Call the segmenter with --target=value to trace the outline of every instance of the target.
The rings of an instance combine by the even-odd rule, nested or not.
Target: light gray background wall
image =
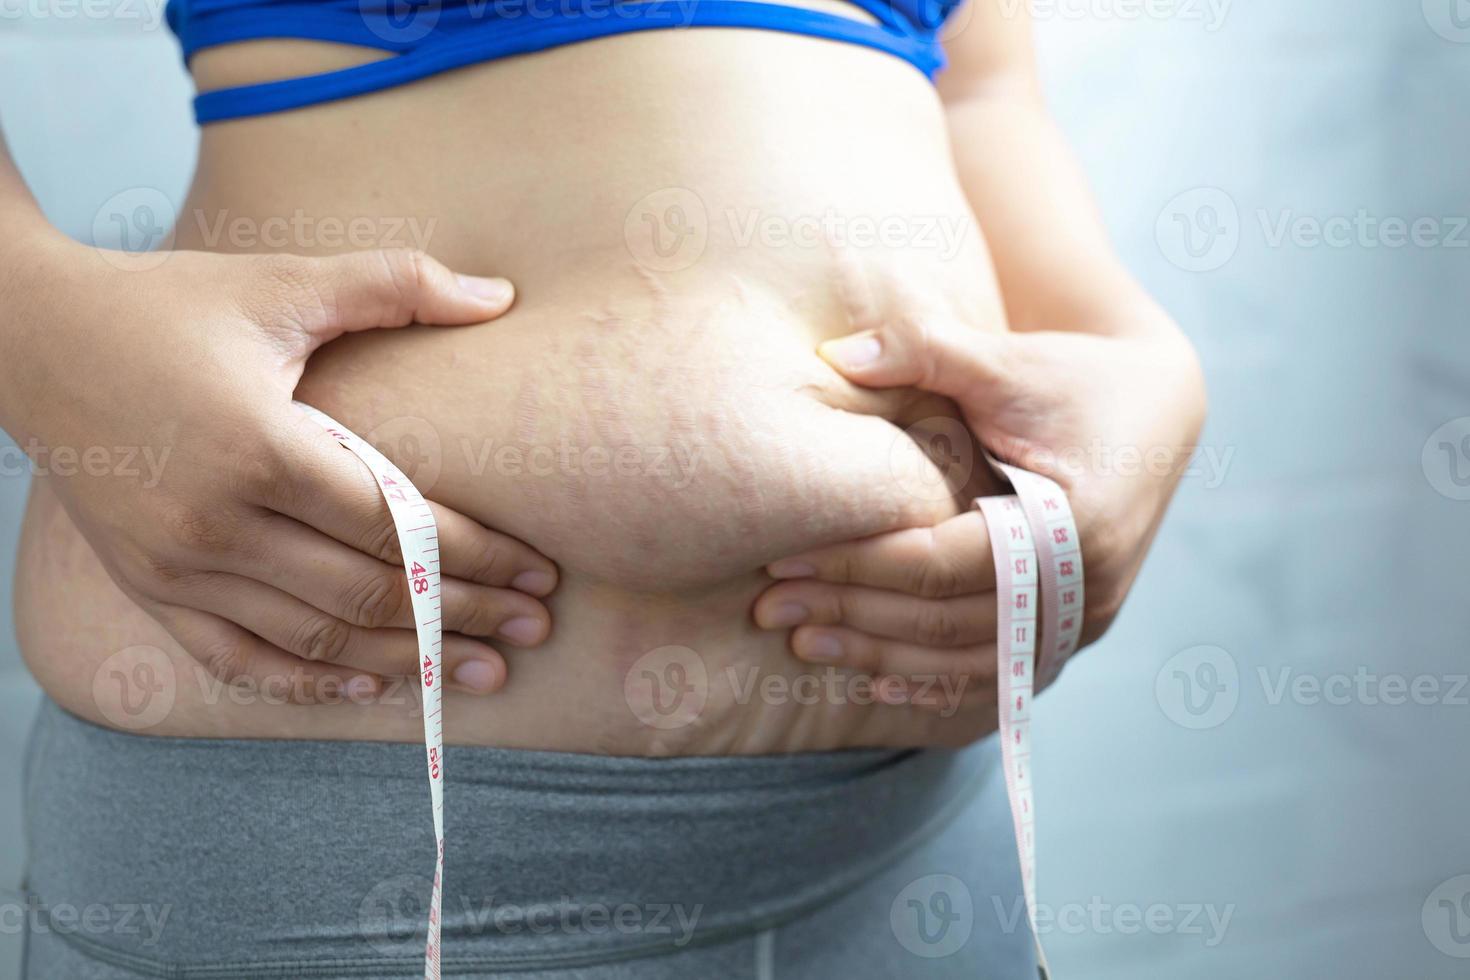
[[[1059,975],[1104,980],[1262,976],[1436,980],[1470,974],[1470,876],[1468,690],[1450,694],[1470,667],[1470,486],[1470,429],[1435,430],[1470,413],[1470,234],[1459,226],[1470,211],[1470,5],[1463,0],[1035,0],[1050,100],[1093,176],[1108,223],[1131,265],[1179,317],[1202,350],[1214,398],[1205,450],[1113,635],[1075,664],[1038,709],[1041,902],[1058,917],[1046,936]],[[56,223],[83,238],[105,199],[140,184],[181,193],[193,164],[186,81],[154,5],[111,0],[110,15],[85,17],[56,0],[0,0],[0,115],[23,170]],[[19,757],[36,693],[15,656],[6,602],[0,631],[0,889],[19,878]],[[26,479],[10,471],[0,478],[0,564],[10,568]],[[1373,231],[1365,219],[1431,219],[1418,244],[1398,245],[1392,225]],[[1439,687],[1424,703],[1393,704],[1395,677]],[[0,978],[13,973],[19,937],[1,932]],[[1325,244],[1311,235],[1346,221],[1365,229]],[[1207,916],[1229,917],[1221,938]]]

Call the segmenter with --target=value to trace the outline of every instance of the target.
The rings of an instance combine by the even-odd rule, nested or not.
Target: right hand
[[[367,701],[386,676],[417,676],[417,645],[408,590],[390,514],[367,468],[291,404],[309,354],[341,333],[422,323],[461,325],[495,319],[511,306],[514,289],[505,281],[458,276],[422,253],[387,249],[325,258],[180,252],[133,270],[125,253],[105,253],[69,242],[49,242],[28,254],[25,294],[7,296],[8,352],[1,421],[24,450],[103,447],[155,454],[158,478],[87,474],[43,476],[117,584],[217,678],[279,685],[304,700],[334,694]],[[445,670],[459,688],[483,694],[498,689],[506,679],[505,659],[484,639],[493,636],[524,647],[544,641],[551,616],[541,601],[558,583],[555,565],[530,547],[433,503],[442,556]]]

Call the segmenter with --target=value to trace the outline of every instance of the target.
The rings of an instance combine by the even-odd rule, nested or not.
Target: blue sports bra
[[[321,74],[211,91],[195,97],[195,114],[199,123],[270,113],[365,94],[468,65],[631,31],[704,27],[761,29],[825,38],[879,49],[908,61],[931,78],[945,65],[938,34],[945,20],[964,0],[849,0],[878,20],[872,24],[818,11],[753,0],[201,0],[167,0],[166,21],[180,40],[186,64],[198,50],[233,42],[269,38],[294,38],[342,43],[392,52],[398,56]]]

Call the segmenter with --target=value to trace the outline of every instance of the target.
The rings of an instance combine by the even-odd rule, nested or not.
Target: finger
[[[755,607],[756,624],[765,629],[787,629],[800,625],[840,625],[877,637],[912,642],[926,647],[949,648],[979,644],[995,639],[997,626],[996,593],[989,591],[942,599],[929,599],[861,586],[837,585],[810,579],[776,583],[758,598]]]
[[[938,649],[900,641],[883,639],[841,626],[801,626],[792,633],[791,647],[796,656],[807,662],[843,668],[880,679],[896,678],[907,696],[901,702],[884,699],[886,703],[911,703],[929,707],[994,697],[996,677],[995,646],[981,644],[960,648]],[[892,688],[891,682],[879,690]]]
[[[559,577],[556,565],[523,542],[483,526],[470,518],[430,500],[430,507],[437,525],[443,572],[451,577],[488,586],[510,587],[532,596],[544,597],[555,590]]]
[[[911,386],[952,398],[974,411],[977,402],[1005,397],[1016,382],[1016,343],[1011,333],[979,330],[946,316],[923,317],[902,317],[878,328],[823,343],[818,349],[819,354],[850,380],[871,387]]]
[[[359,458],[297,409],[292,411],[287,433],[279,445],[280,463],[271,469],[280,476],[247,489],[248,499],[309,526],[350,547],[387,563],[402,565],[401,547],[392,514],[372,473]],[[512,586],[531,595],[544,596],[555,590],[558,580],[556,565],[522,542],[487,528],[447,507],[427,501],[439,536],[437,559],[444,574],[487,585]]]
[[[381,561],[281,515],[268,514],[252,527],[250,539],[257,543],[222,571],[259,581],[334,618],[358,627],[411,629],[416,627],[408,578],[402,565]],[[444,630],[480,636],[495,636],[518,646],[536,646],[550,634],[550,613],[542,603],[519,591],[493,588],[448,577],[442,578],[440,597]],[[181,596],[213,591],[208,573],[170,583]]]
[[[455,325],[481,322],[500,316],[513,304],[513,285],[505,279],[458,275],[417,249],[377,249],[328,257],[279,259],[269,267],[285,285],[285,298],[294,308],[296,322],[319,345],[345,333],[417,323]]]
[[[969,511],[927,528],[911,528],[838,544],[777,561],[766,568],[768,573],[778,579],[814,578],[831,583],[862,585],[930,598],[941,598],[995,590],[995,575],[988,531],[983,515],[976,511]]]
[[[497,589],[445,577],[442,581],[442,605],[445,628],[471,636],[496,637],[516,646],[533,647],[543,643],[550,631],[550,616],[544,605],[533,598],[515,590]]]
[[[301,522],[350,547],[382,561],[402,564],[395,521],[370,468],[313,420],[294,407],[284,412],[275,428],[280,437],[271,445],[275,458],[253,485],[239,488],[244,498]]]
[[[373,675],[331,664],[304,661],[270,644],[234,623],[207,612],[166,604],[159,604],[149,609],[180,645],[214,677],[227,684],[252,687],[264,697],[300,704],[339,703],[344,700],[366,704],[380,691],[380,680]]]
[[[419,643],[415,629],[365,629],[331,616],[300,600],[260,582],[232,575],[216,576],[211,588],[195,592],[200,608],[244,628],[275,647],[306,662],[332,664],[382,676],[417,676],[419,672]],[[445,634],[441,640],[445,670],[468,690],[487,694],[503,685],[507,672],[503,658],[493,647],[458,634]]]

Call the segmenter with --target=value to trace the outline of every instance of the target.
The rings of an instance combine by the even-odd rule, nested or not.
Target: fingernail
[[[862,368],[873,364],[879,357],[882,351],[881,343],[874,333],[863,333],[823,343],[819,347],[819,354],[841,367],[852,369]]]
[[[465,291],[478,298],[497,305],[508,303],[514,297],[514,287],[509,281],[503,278],[482,277],[466,275],[457,275],[458,282]]]
[[[767,567],[767,571],[773,578],[782,579],[811,577],[816,574],[816,569],[810,564],[802,561],[790,559],[784,559],[773,563]]]
[[[842,646],[839,640],[831,634],[821,633],[807,640],[799,652],[802,657],[806,659],[827,661],[838,659],[842,653]]]
[[[520,645],[529,645],[538,641],[542,634],[542,627],[540,621],[531,617],[519,616],[506,621],[500,625],[497,631],[499,635],[513,643]]]
[[[530,570],[521,573],[514,577],[511,584],[513,588],[527,594],[539,597],[547,595],[555,588],[556,578],[548,572]]]
[[[797,625],[806,621],[810,614],[808,608],[799,603],[791,602],[786,602],[778,605],[767,617],[767,622],[770,628],[783,628]]]
[[[489,661],[476,659],[470,659],[461,663],[454,669],[453,676],[456,683],[477,693],[487,693],[493,689],[498,675],[498,670],[495,664]]]

